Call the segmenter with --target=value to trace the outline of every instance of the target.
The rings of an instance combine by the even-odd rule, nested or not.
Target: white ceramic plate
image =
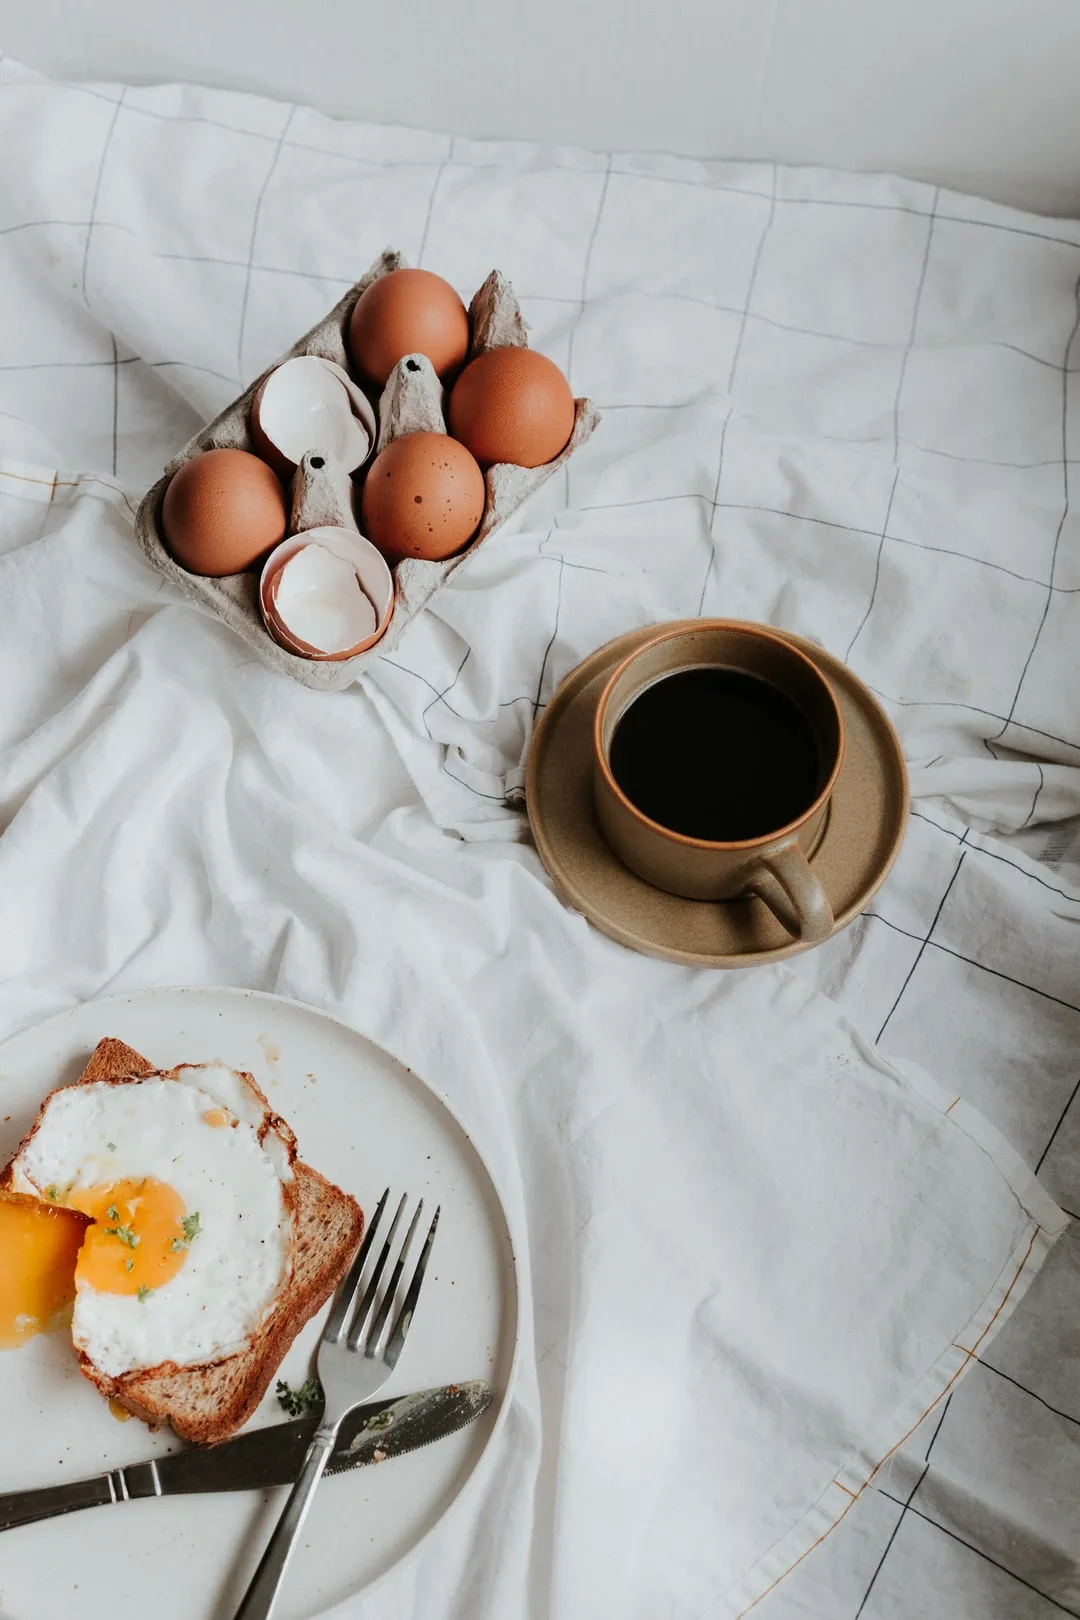
[[[329,1478],[321,1485],[279,1605],[280,1620],[311,1620],[361,1592],[414,1550],[462,1491],[499,1423],[512,1373],[517,1334],[517,1294],[513,1253],[505,1215],[490,1177],[462,1127],[422,1081],[360,1035],[315,1009],[268,995],[234,990],[164,989],[84,1004],[0,1045],[0,1165],[7,1160],[50,1088],[76,1079],[97,1040],[109,1034],[130,1043],[158,1067],[215,1059],[251,1071],[297,1134],[301,1156],[355,1195],[369,1214],[386,1184],[443,1205],[439,1230],[416,1318],[387,1395],[472,1378],[488,1378],[497,1392],[490,1412],[464,1431],[394,1461]],[[278,1491],[166,1498],[96,1508],[0,1534],[0,1611],[17,1620],[146,1620],[230,1620],[284,1497]],[[69,1338],[39,1335],[17,1351],[0,1352],[0,1491],[56,1483],[178,1448],[168,1431],[153,1436],[137,1420],[121,1424],[76,1369]],[[322,1315],[295,1342],[281,1372],[294,1384],[309,1376]],[[252,1421],[257,1426],[283,1417],[271,1392]]]

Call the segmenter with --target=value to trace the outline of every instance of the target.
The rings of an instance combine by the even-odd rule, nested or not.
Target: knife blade
[[[187,1449],[61,1485],[0,1494],[0,1531],[84,1508],[164,1495],[261,1489],[294,1482],[319,1419],[318,1413],[251,1431],[211,1447]],[[344,1421],[327,1472],[333,1474],[386,1460],[439,1440],[476,1420],[492,1402],[492,1387],[481,1379],[430,1389],[356,1408]]]

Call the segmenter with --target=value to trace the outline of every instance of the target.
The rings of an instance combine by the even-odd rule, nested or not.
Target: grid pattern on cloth
[[[849,660],[891,711],[914,767],[916,815],[896,873],[866,916],[795,969],[839,1003],[887,1055],[943,1072],[1018,1148],[1062,1206],[1080,1218],[1080,983],[1076,970],[1080,893],[1069,881],[1069,820],[1080,812],[1080,532],[1070,492],[1079,458],[1080,223],[1044,220],[905,180],[470,141],[341,123],[251,98],[105,86],[52,86],[0,61],[0,95],[50,172],[50,213],[9,164],[0,196],[0,300],[14,310],[0,361],[0,425],[10,452],[35,465],[96,467],[119,501],[156,477],[167,454],[321,313],[388,241],[470,293],[493,264],[510,274],[541,346],[604,411],[603,430],[529,508],[528,530],[499,537],[461,568],[370,679],[370,692],[436,822],[473,842],[519,839],[521,766],[533,723],[560,678],[591,648],[634,624],[697,613],[764,619],[811,636]],[[927,1614],[1030,1620],[1080,1613],[1080,1489],[1079,1397],[1080,1225],[1061,1241],[1015,1319],[858,1498],[834,1533],[754,1608],[762,1617],[895,1620]],[[130,181],[148,163],[167,181],[155,196]],[[984,835],[1035,831],[1023,849]],[[67,101],[62,148],[52,102]]]

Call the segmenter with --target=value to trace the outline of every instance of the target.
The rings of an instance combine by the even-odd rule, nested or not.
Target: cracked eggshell
[[[259,603],[266,629],[277,643],[288,651],[308,659],[320,662],[337,662],[365,651],[376,644],[385,632],[393,616],[395,589],[393,578],[384,559],[374,546],[354,530],[330,526],[318,526],[283,540],[267,558],[260,577]],[[286,564],[311,544],[316,544],[352,565],[362,591],[372,606],[376,620],[374,632],[354,646],[341,651],[328,653],[303,642],[293,633],[277,611],[275,593],[279,578]]]
[[[370,454],[376,439],[376,419],[369,401],[341,366],[319,355],[300,355],[286,361],[267,374],[252,400],[249,423],[253,442],[260,455],[283,477],[289,477],[308,451],[320,451],[331,455],[348,473],[357,470]]]

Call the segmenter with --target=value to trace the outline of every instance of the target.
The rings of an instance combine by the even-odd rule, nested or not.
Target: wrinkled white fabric
[[[1020,1513],[1028,1474],[1056,1479],[1079,1458],[1067,1347],[1080,1289],[1063,1242],[1006,1335],[995,1339],[1065,1222],[1021,1161],[1066,1205],[1080,1203],[1080,1124],[1074,1112],[1079,894],[1067,884],[1080,791],[1075,615],[1080,563],[1068,511],[1068,391],[1080,230],[897,180],[457,140],[333,121],[258,99],[175,87],[56,86],[0,63],[0,603],[0,905],[0,1034],[104,991],[178,982],[258,985],[336,1010],[424,1075],[465,1118],[506,1192],[526,1286],[521,1374],[486,1476],[418,1558],[349,1610],[360,1620],[733,1616],[746,1611],[830,1615],[1002,1614],[1031,1589],[1068,1608],[1077,1541],[1067,1508]],[[273,675],[212,619],[180,601],[134,549],[130,508],[178,443],[322,313],[388,241],[470,292],[494,264],[511,276],[541,346],[606,413],[596,438],[521,516],[468,560],[358,689],[327,696]],[[524,835],[521,766],[536,713],[576,659],[628,626],[700,611],[764,618],[820,639],[884,695],[912,758],[917,813],[898,868],[866,918],[793,967],[722,976],[625,953],[558,904]],[[1019,1448],[983,1382],[1019,1393],[1015,1424],[1030,1434],[1034,1409],[1058,1412],[1052,1442]],[[1059,874],[978,831],[1027,829]]]

